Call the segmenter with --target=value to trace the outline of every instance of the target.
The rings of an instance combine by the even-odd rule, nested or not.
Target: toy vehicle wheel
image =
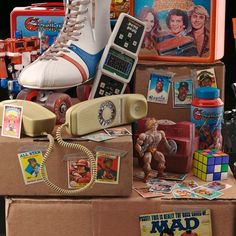
[[[91,88],[89,84],[83,84],[78,86],[77,86],[76,90],[77,98],[80,100],[78,101],[83,101],[88,100],[90,94]]]
[[[36,90],[24,89],[20,91],[17,96],[16,99],[25,100],[32,101],[36,101],[36,99],[38,95],[39,92]]]
[[[72,103],[70,96],[66,94],[62,93],[54,93],[49,95],[45,103],[45,107],[52,111],[52,112],[56,114],[57,119],[56,122],[57,124],[61,124],[65,122],[65,114],[69,107],[71,107]]]

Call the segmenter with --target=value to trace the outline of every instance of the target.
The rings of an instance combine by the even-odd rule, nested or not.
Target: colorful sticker
[[[155,183],[152,181],[147,183],[150,187],[150,192],[157,192],[167,194],[167,193],[171,193],[173,188],[174,188],[175,184],[176,183],[161,180],[158,182],[157,180]]]
[[[5,104],[4,107],[3,111],[2,126],[1,135],[3,136],[15,138],[20,138],[21,132],[22,117],[23,111],[23,107],[14,105],[9,105]]]
[[[228,184],[227,184],[220,181],[213,181],[208,183],[204,185],[202,186],[204,186],[211,189],[218,191],[222,191],[231,187],[233,186]]]
[[[32,152],[19,153],[18,156],[25,184],[27,185],[30,184],[41,182],[43,181],[39,171],[40,170],[40,166],[42,162],[43,156],[41,151],[30,151]]]
[[[73,160],[67,161],[68,179],[68,187],[71,188],[79,188],[83,187],[90,182],[91,178],[91,170],[90,163],[88,160],[88,158],[80,157],[82,158],[77,157],[77,160]]]
[[[223,195],[223,193],[218,191],[216,191],[212,189],[202,186],[201,186],[199,187],[198,187],[194,189],[190,190],[194,193],[199,196],[209,200],[212,200],[219,197]]]
[[[126,128],[118,127],[116,128],[104,129],[104,130],[108,135],[113,136],[121,136],[132,135],[132,133],[128,130]]]
[[[156,103],[167,104],[168,102],[169,89],[170,89],[171,76],[167,74],[168,75],[153,73],[151,73],[149,83],[149,85],[147,97],[147,101]]]
[[[217,88],[217,85],[215,72],[214,68],[208,68],[210,69],[198,70],[196,71],[197,77],[197,87],[210,87]]]
[[[116,155],[112,154],[114,153],[104,152],[97,152],[96,154],[97,174],[96,182],[98,183],[111,184],[117,184],[119,183],[119,179],[120,161],[120,156]]]
[[[148,198],[161,197],[165,195],[163,193],[155,192],[151,192],[149,191],[150,187],[135,187],[134,190],[140,195],[144,198]]]
[[[190,190],[187,189],[177,188],[173,190],[172,195],[173,193],[174,198],[198,198],[198,196],[190,191]]]
[[[181,174],[175,173],[165,172],[163,177],[159,177],[162,179],[169,180],[173,180],[180,181],[184,180],[187,175],[185,174]]]
[[[199,186],[198,183],[193,180],[187,180],[180,183],[177,183],[177,187],[180,188],[185,189],[188,188],[186,189],[191,189],[195,188]]]
[[[98,142],[106,141],[107,140],[115,138],[105,133],[101,132],[102,133],[95,133],[87,135],[82,137],[84,139],[93,141]]]
[[[181,108],[190,107],[193,97],[193,84],[192,80],[185,80],[181,81],[174,81],[173,84],[173,88],[174,96],[173,94],[174,101],[173,103],[175,108]]]

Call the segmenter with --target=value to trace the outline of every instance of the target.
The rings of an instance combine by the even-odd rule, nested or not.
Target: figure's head
[[[152,8],[144,7],[140,12],[138,16],[138,20],[139,19],[144,22],[146,23],[146,32],[148,32],[148,33],[152,31],[160,29],[159,28],[159,24],[156,14]]]
[[[89,169],[88,165],[88,161],[83,159],[81,159],[77,161],[78,173],[83,173],[88,171]]]
[[[215,79],[215,78],[214,74],[208,71],[203,71],[198,75],[199,85],[201,87],[211,87],[213,82]]]
[[[197,30],[203,28],[209,19],[209,15],[207,10],[202,6],[201,5],[197,5],[193,7],[193,8],[190,12],[190,18],[191,24],[193,29]]]
[[[31,158],[29,159],[28,160],[29,164],[34,168],[37,166],[37,162],[35,158]]]
[[[158,123],[156,119],[154,118],[148,118],[146,121],[145,126],[146,130],[155,129],[156,130],[158,126]]]
[[[188,27],[189,22],[187,13],[179,9],[174,9],[170,10],[166,19],[166,23],[168,27],[173,34],[177,35],[187,29]]]
[[[179,83],[178,94],[178,98],[180,101],[184,101],[186,98],[189,90],[189,86],[187,82],[183,81]]]
[[[174,236],[174,232],[171,230],[167,228],[163,230],[160,234],[160,236]]]
[[[113,164],[113,159],[109,158],[105,158],[103,162],[106,168],[111,168]]]
[[[156,83],[156,87],[155,88],[157,92],[159,92],[163,91],[164,85],[164,80],[160,78],[157,78]]]

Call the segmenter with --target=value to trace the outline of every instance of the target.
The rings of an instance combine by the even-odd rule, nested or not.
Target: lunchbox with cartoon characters
[[[141,59],[153,60],[195,62],[212,62],[222,58],[224,54],[224,37],[225,11],[226,0],[140,0],[133,0],[132,7],[133,5],[132,12],[133,15],[146,23],[146,31],[141,50],[139,55]]]

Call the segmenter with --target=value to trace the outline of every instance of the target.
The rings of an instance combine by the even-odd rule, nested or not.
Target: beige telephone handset
[[[23,108],[22,129],[22,133],[28,136],[34,137],[42,135],[43,132],[51,133],[56,123],[56,115],[47,109],[40,105],[36,103],[30,101],[22,100],[6,100],[1,102],[0,103],[0,126],[2,125],[2,121],[4,105],[8,105],[6,104],[13,105],[22,106]]]
[[[79,103],[71,107],[67,110],[66,115],[67,131],[73,135],[82,135],[96,131],[102,129],[129,123],[142,118],[147,115],[147,103],[146,99],[143,95],[137,94],[127,94],[123,95],[117,95],[102,97],[95,99]]]

